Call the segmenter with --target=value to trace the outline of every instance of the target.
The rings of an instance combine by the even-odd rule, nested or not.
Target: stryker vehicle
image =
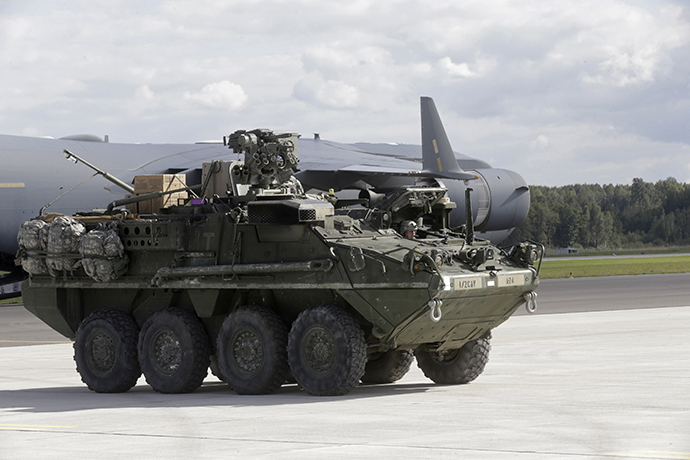
[[[22,287],[24,307],[61,334],[74,340],[74,359],[82,381],[95,392],[124,392],[134,386],[142,373],[154,390],[163,393],[192,392],[203,383],[209,368],[239,394],[271,394],[292,377],[307,393],[315,395],[343,395],[360,383],[389,383],[400,379],[409,369],[414,357],[426,376],[438,384],[463,384],[478,378],[489,357],[491,330],[506,320],[524,303],[531,312],[536,308],[536,289],[544,246],[528,241],[505,251],[474,237],[470,196],[467,191],[467,224],[458,230],[448,229],[448,213],[456,206],[445,197],[445,187],[405,187],[376,199],[343,201],[330,194],[306,195],[292,175],[298,163],[297,134],[257,130],[233,132],[224,142],[245,160],[205,163],[201,191],[150,214],[131,213],[120,206],[159,197],[167,192],[150,193],[113,202],[104,210],[81,213],[72,217],[45,215],[21,225],[17,259],[31,275]],[[413,239],[404,238],[397,230],[412,221],[417,232]]]

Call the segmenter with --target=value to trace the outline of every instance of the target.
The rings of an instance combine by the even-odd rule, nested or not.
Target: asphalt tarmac
[[[390,385],[361,385],[343,397],[312,397],[293,385],[286,385],[274,395],[240,397],[210,375],[201,388],[192,394],[164,395],[153,392],[142,378],[130,392],[119,394],[96,394],[85,388],[76,372],[70,345],[19,307],[0,307],[0,337],[5,346],[0,349],[0,459],[90,459],[131,458],[202,459],[208,458],[313,459],[391,458],[400,459],[606,459],[690,459],[690,274],[546,280],[540,285],[538,315],[517,315],[494,330],[490,360],[482,376],[468,385],[451,386],[435,385],[415,366],[401,381]]]

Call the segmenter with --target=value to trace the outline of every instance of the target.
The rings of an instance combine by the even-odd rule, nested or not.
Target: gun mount
[[[261,129],[256,129],[251,131],[239,130],[224,138],[224,144],[237,153],[244,153],[244,165],[235,164],[230,171],[237,184],[251,186],[252,191],[276,189],[290,181],[295,173],[299,159],[297,144],[297,133],[275,133],[269,130]]]

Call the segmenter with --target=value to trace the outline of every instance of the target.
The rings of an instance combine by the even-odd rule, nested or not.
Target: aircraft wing
[[[104,206],[116,199],[124,197],[125,192],[102,178],[92,178],[94,172],[82,165],[74,165],[65,160],[63,149],[68,150],[127,183],[136,175],[185,173],[189,184],[201,183],[201,164],[216,159],[234,159],[239,157],[221,143],[177,144],[121,144],[105,142],[92,136],[76,136],[60,139],[0,135],[0,153],[4,160],[0,175],[0,266],[11,270],[17,245],[16,236],[21,223],[37,215],[40,209],[51,203],[49,211],[67,214]],[[299,170],[297,176],[306,189],[389,188],[413,184],[419,178],[440,178],[448,189],[450,198],[458,204],[458,209],[451,214],[451,225],[464,220],[464,190],[469,186],[474,189],[475,224],[480,231],[509,231],[524,220],[529,209],[529,189],[519,173],[493,168],[486,162],[459,154],[452,150],[432,99],[424,96],[421,100],[423,145],[391,143],[341,143],[319,139],[299,138]]]

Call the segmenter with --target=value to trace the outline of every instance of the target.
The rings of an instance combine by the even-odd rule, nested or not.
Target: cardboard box
[[[127,195],[127,197],[136,196],[156,192],[174,190],[182,188],[186,186],[186,175],[182,174],[173,175],[171,174],[163,174],[159,175],[148,175],[136,176],[133,180],[135,195]],[[126,208],[131,212],[141,214],[148,214],[157,212],[161,208],[177,205],[180,200],[184,200],[189,196],[187,191],[173,193],[157,198],[127,205]]]
[[[135,176],[133,180],[134,190],[135,194],[142,194],[161,191],[175,190],[186,186],[186,174],[180,174],[174,175],[172,174],[161,174],[157,175],[145,175]]]

